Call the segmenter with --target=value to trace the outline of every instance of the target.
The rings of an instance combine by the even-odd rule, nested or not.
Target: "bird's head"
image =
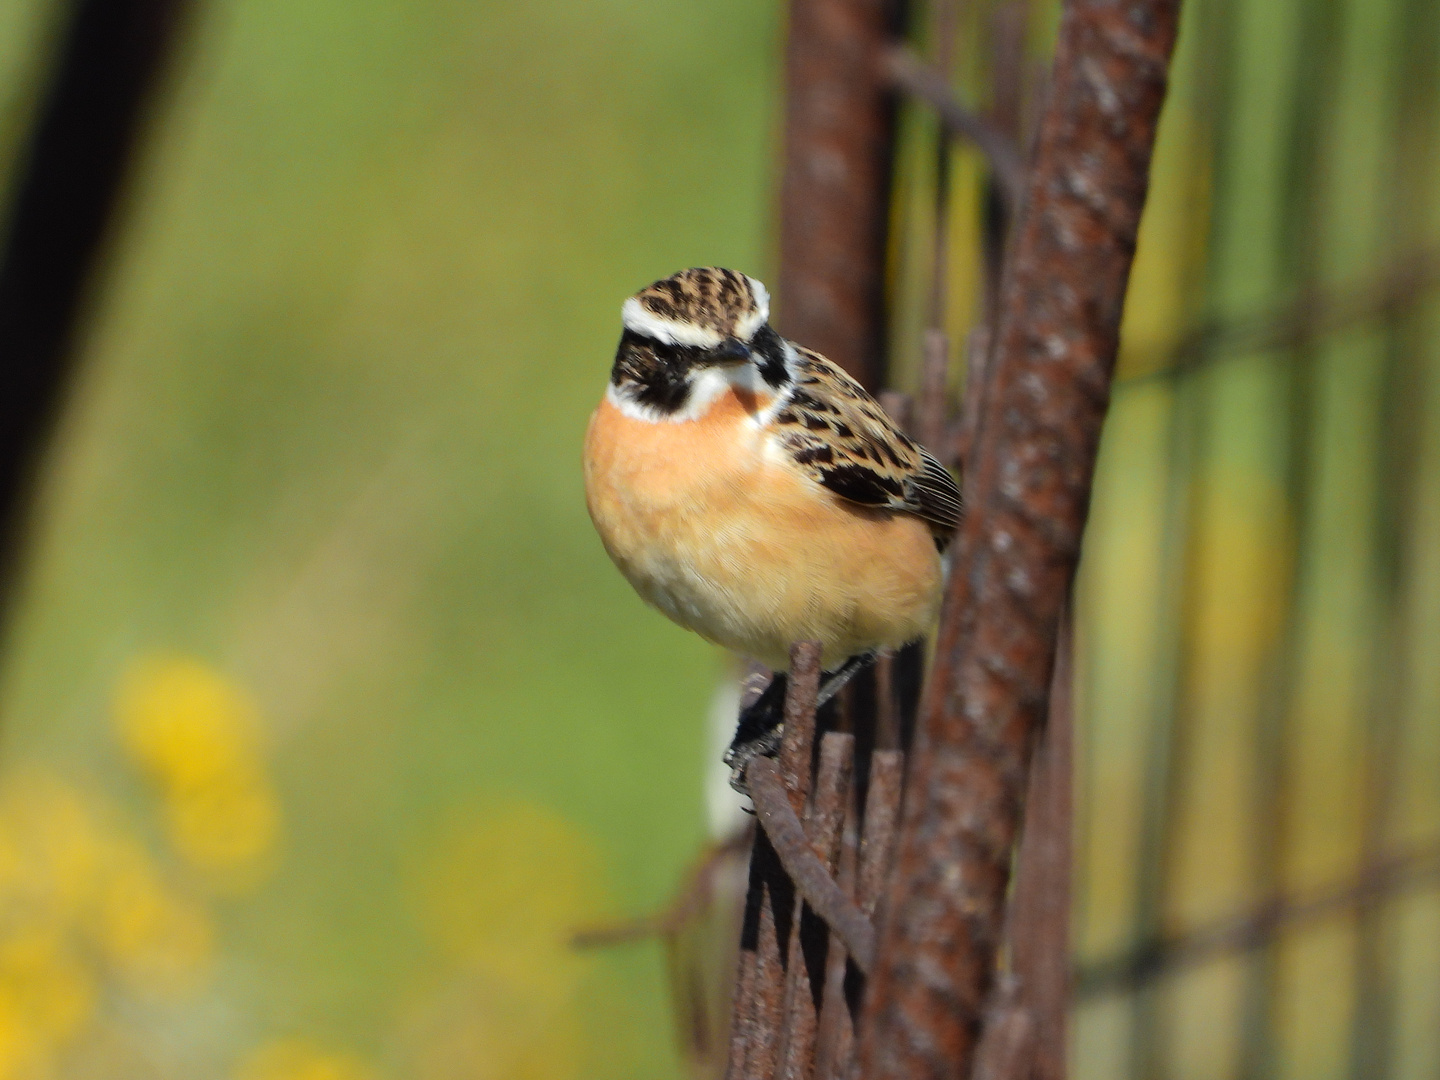
[[[654,283],[627,300],[622,307],[623,332],[612,373],[612,386],[631,402],[662,415],[678,414],[693,402],[699,384],[753,379],[776,390],[788,381],[785,343],[769,324],[769,294],[762,283],[740,272],[719,268],[691,268]]]

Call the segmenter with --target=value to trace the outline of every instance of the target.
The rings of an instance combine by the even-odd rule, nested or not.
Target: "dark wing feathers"
[[[919,449],[923,461],[921,473],[913,479],[914,496],[922,517],[952,531],[959,526],[963,513],[963,503],[961,490],[949,471],[923,447]]]
[[[778,438],[797,464],[805,468],[817,482],[846,500],[859,504],[913,514],[929,522],[939,538],[947,541],[962,516],[961,492],[953,477],[938,460],[896,428],[875,400],[842,370],[819,354],[796,348],[800,359],[798,378],[775,416]]]

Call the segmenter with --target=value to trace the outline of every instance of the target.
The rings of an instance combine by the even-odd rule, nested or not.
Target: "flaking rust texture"
[[[829,357],[874,392],[881,385],[883,374],[883,274],[895,107],[879,65],[896,24],[897,0],[792,0],[786,57],[785,168],[782,183],[777,327],[786,335]]]
[[[1024,211],[1003,284],[1000,321],[968,477],[969,514],[962,530],[908,788],[900,849],[862,1029],[862,1075],[868,1080],[951,1080],[967,1076],[995,967],[1012,850],[1019,825],[1031,747],[1044,719],[1060,612],[1076,565],[1117,344],[1119,324],[1179,12],[1179,0],[1070,0],[1063,10],[1047,112],[1042,121]]]

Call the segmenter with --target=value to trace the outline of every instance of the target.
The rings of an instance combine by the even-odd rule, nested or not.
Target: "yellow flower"
[[[583,1064],[585,1035],[577,1011],[568,1000],[544,1001],[477,972],[461,976],[422,1002],[403,1022],[398,1043],[401,1075],[437,1080],[569,1080],[579,1075]]]
[[[235,1074],[237,1080],[371,1080],[373,1073],[351,1054],[324,1050],[308,1042],[297,1039],[279,1039],[263,1045],[245,1060]]]
[[[164,885],[143,849],[129,843],[114,844],[106,873],[97,884],[93,931],[101,950],[114,968],[142,990],[174,995],[195,989],[209,971],[213,952],[213,936],[210,922],[204,910]]]
[[[575,927],[594,920],[601,900],[599,858],[591,842],[573,825],[545,807],[518,801],[459,824],[444,837],[428,865],[416,877],[420,911],[429,932],[458,959],[501,978],[513,986],[531,986],[547,997],[568,993],[583,968],[581,957],[568,944]]]
[[[258,710],[238,686],[207,666],[189,658],[152,658],[135,665],[121,682],[115,715],[122,742],[133,758],[149,772],[162,790],[169,836],[177,852],[216,884],[238,886],[251,884],[267,866],[266,860],[278,843],[281,821],[279,804],[268,775]]]
[[[441,834],[433,852],[413,868],[412,893],[421,922],[455,965],[451,977],[407,1006],[400,1025],[399,1054],[411,1074],[437,1080],[567,1080],[580,1074],[585,1038],[576,1005],[576,992],[588,962],[569,945],[574,929],[597,919],[603,904],[599,854],[593,841],[568,820],[541,805],[517,801],[466,817]]]
[[[29,1076],[45,1072],[55,1053],[93,1013],[96,998],[91,975],[58,935],[32,931],[0,939],[0,1078]]]
[[[88,902],[104,848],[99,827],[75,790],[51,777],[29,773],[6,778],[0,800],[0,906],[7,930],[19,926],[60,926],[74,919]]]

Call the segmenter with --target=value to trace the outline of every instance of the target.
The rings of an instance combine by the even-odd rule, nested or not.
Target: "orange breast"
[[[589,512],[609,554],[640,595],[678,623],[715,642],[778,669],[786,666],[790,643],[807,638],[823,641],[827,668],[869,648],[900,645],[927,632],[938,605],[942,571],[927,525],[911,515],[873,510],[846,503],[791,466],[755,418],[766,403],[744,392],[723,395],[701,418],[681,423],[652,422],[628,416],[604,399],[592,417],[585,444],[585,478]]]

